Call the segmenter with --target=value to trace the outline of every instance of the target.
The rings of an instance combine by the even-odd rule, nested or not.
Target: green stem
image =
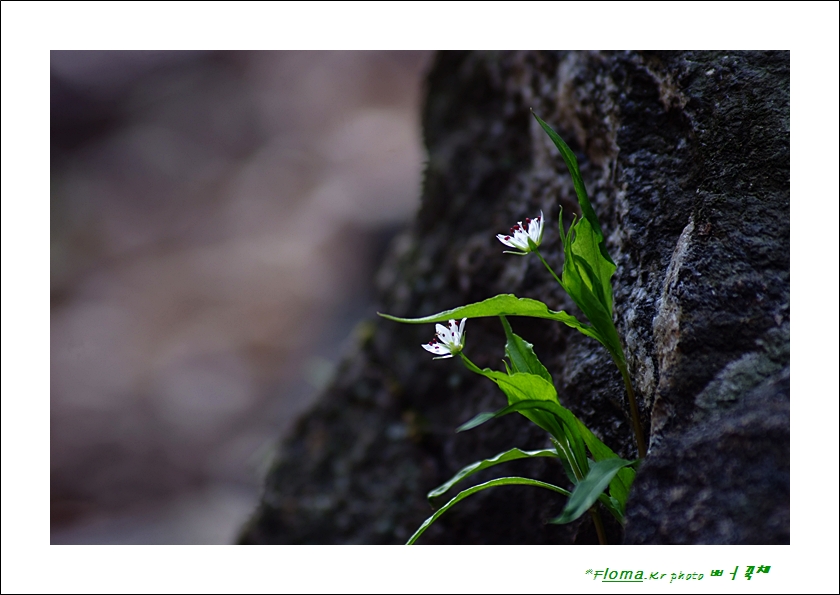
[[[647,453],[647,449],[641,424],[637,403],[627,367],[625,362],[620,362],[618,366],[620,370],[628,396],[637,446],[640,458],[644,458]]]
[[[583,480],[584,477],[579,465],[572,453],[572,449],[571,444],[568,437],[564,434],[563,438],[564,438],[566,442],[566,446],[564,449],[565,452],[566,450],[567,460],[578,482]]]
[[[596,502],[589,510],[594,522],[600,545],[608,545],[605,529]]]
[[[539,258],[546,268],[551,274],[561,287],[563,287],[563,283],[553,270],[545,260],[541,254],[537,249],[532,250]]]
[[[483,376],[484,375],[483,371],[479,368],[462,352],[457,355],[459,355],[467,368],[468,369],[473,372],[479,374]]]

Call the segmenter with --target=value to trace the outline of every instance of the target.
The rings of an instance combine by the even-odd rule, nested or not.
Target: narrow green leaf
[[[556,418],[554,430],[549,430],[539,423],[533,422],[545,429],[558,441],[570,444],[571,453],[578,468],[585,474],[589,468],[584,443],[578,428],[579,422],[572,412],[552,400],[530,400],[517,401],[498,411],[479,414],[458,428],[458,432],[465,431],[476,427],[491,419],[504,416],[514,412],[530,413],[536,410],[548,412]]]
[[[406,545],[413,545],[425,530],[443,514],[458,502],[469,496],[489,488],[504,485],[525,485],[546,488],[567,496],[571,495],[568,491],[557,486],[536,480],[519,477],[506,477],[492,480],[472,487],[462,491],[443,506],[427,519],[409,539]]]
[[[505,347],[505,353],[511,364],[513,372],[524,372],[537,375],[543,378],[551,384],[553,381],[551,375],[542,363],[538,359],[533,349],[533,345],[511,331],[512,330],[505,316],[500,316],[505,332],[507,340]]]
[[[597,340],[601,341],[595,329],[579,321],[573,316],[563,311],[552,311],[543,302],[527,298],[518,298],[512,294],[502,294],[473,304],[459,307],[428,316],[417,318],[401,318],[382,313],[378,313],[380,317],[399,322],[417,324],[447,321],[451,319],[488,317],[493,316],[526,316],[560,321]]]
[[[612,315],[612,301],[611,278],[616,270],[616,265],[602,257],[598,245],[599,239],[592,228],[589,220],[584,218],[576,224],[571,247],[576,262],[590,289],[604,306],[607,311]]]
[[[549,457],[558,458],[558,453],[551,449],[547,449],[532,451],[523,451],[517,448],[513,448],[488,459],[481,460],[464,467],[449,480],[434,490],[428,493],[427,498],[431,501],[445,493],[453,486],[460,481],[473,474],[493,466],[510,461],[528,458]]]
[[[457,433],[470,430],[475,428],[494,418],[499,417],[496,412],[483,412],[475,416],[463,424],[459,426],[456,430]]]
[[[581,310],[586,315],[595,331],[595,337],[607,350],[617,365],[625,360],[622,346],[618,334],[611,316],[598,299],[576,274],[569,272],[574,270],[574,265],[564,267],[563,279],[566,290]]]
[[[629,461],[615,457],[592,464],[585,478],[575,486],[571,497],[561,515],[550,521],[551,523],[560,524],[571,522],[576,519],[592,506],[599,498],[619,470],[635,463],[633,461]]]
[[[624,523],[624,510],[619,505],[615,498],[604,493],[601,493],[597,500],[602,503],[607,509],[622,526]]]
[[[557,147],[571,175],[583,217],[588,220],[599,241],[597,243],[601,255],[608,261],[614,265],[614,263],[606,250],[603,233],[596,215],[589,200],[575,154],[555,131],[532,111],[535,118]]]
[[[414,324],[441,322],[461,318],[474,318],[494,316],[526,316],[559,321],[600,342],[606,347],[616,361],[624,361],[623,352],[610,316],[601,314],[595,309],[588,313],[582,306],[581,308],[587,316],[591,315],[604,330],[606,334],[594,326],[583,323],[564,311],[552,311],[543,302],[527,298],[518,298],[512,294],[501,294],[483,301],[419,318],[403,318],[381,313],[377,314],[384,318],[399,322]],[[565,289],[579,305],[578,300],[569,288]],[[581,285],[583,281],[577,280],[576,284]]]
[[[483,375],[494,381],[507,396],[509,404],[524,401],[535,400],[556,403],[559,407],[559,402],[556,390],[553,384],[542,377],[534,374],[518,372],[509,375],[505,373],[487,370],[482,370]],[[533,411],[521,410],[522,415],[552,435],[558,436],[564,434],[561,426],[553,416],[540,410]]]
[[[552,383],[541,376],[524,372],[515,372],[509,375],[503,372],[485,370],[484,375],[495,382],[508,393],[510,403],[527,400],[550,401],[559,405],[556,389]]]
[[[470,430],[483,424],[490,420],[507,415],[514,412],[531,409],[536,409],[549,410],[545,401],[529,401],[521,401],[507,406],[495,412],[484,412],[478,414],[457,428],[455,432],[460,432]]]
[[[575,486],[579,481],[575,474],[575,470],[572,466],[570,459],[571,450],[568,446],[568,441],[563,444],[552,436],[551,441],[554,446],[568,479]]]
[[[609,485],[610,489],[610,495],[616,500],[622,514],[626,508],[626,504],[630,489],[635,477],[635,470],[631,467],[625,467],[620,469]],[[612,458],[618,458],[616,454],[604,443],[596,436],[578,419],[579,430],[583,440],[596,462]]]
[[[539,376],[525,373],[504,373],[486,369],[481,369],[476,366],[467,358],[463,356],[462,360],[468,369],[495,382],[506,395],[509,403],[525,400],[536,399],[558,402],[556,390],[552,384]],[[541,411],[535,412],[522,412],[525,417],[552,435],[562,435],[562,430],[555,420]],[[457,433],[477,426],[492,418],[495,414],[481,414],[456,429]]]
[[[626,505],[629,495],[630,489],[635,478],[636,470],[630,467],[625,467],[618,471],[615,477],[610,483],[610,494],[616,501],[622,513],[626,511]]]
[[[597,462],[610,458],[617,458],[617,455],[611,449],[589,430],[587,426],[582,421],[578,420],[578,427],[582,437],[593,458]]]
[[[585,220],[573,221],[568,233],[565,237],[564,246],[565,261],[562,273],[563,287],[589,320],[596,331],[597,338],[606,348],[616,362],[624,362],[623,350],[612,317],[612,293],[610,278],[615,269],[614,265],[603,260],[597,252],[592,234],[581,236],[576,233],[582,226],[587,230],[591,229]],[[600,260],[600,272],[598,275],[579,252]],[[580,241],[589,241],[590,247],[586,250],[580,246]]]
[[[613,320],[613,301],[611,279],[617,267],[606,249],[603,231],[588,197],[576,157],[569,147],[554,130],[534,113],[535,118],[557,147],[572,177],[582,215],[581,219],[573,222],[568,232],[564,234],[561,214],[560,233],[564,246],[565,260],[561,284],[573,300],[584,313],[595,330],[599,341],[606,347],[619,367],[624,360],[624,353]]]

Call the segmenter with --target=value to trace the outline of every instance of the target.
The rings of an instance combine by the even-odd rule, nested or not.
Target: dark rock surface
[[[502,53],[439,53],[430,75],[423,130],[429,154],[421,210],[412,229],[394,244],[378,277],[382,311],[401,316],[421,316],[504,293],[539,299],[555,309],[578,311],[535,259],[504,255],[494,235],[542,209],[548,222],[556,222],[560,204],[568,217],[576,209],[572,182],[555,148],[530,115],[531,107],[560,133],[577,154],[586,184],[618,268],[614,281],[616,317],[652,446],[629,499],[626,543],[789,543],[789,56],[788,52]],[[512,447],[545,447],[544,433],[513,415],[459,435],[453,429],[476,413],[501,407],[505,398],[490,382],[469,373],[455,360],[434,361],[418,346],[432,337],[433,328],[376,320],[362,324],[332,384],[285,445],[268,478],[261,506],[241,535],[241,543],[402,543],[431,512],[424,495],[466,464]],[[619,374],[601,345],[559,324],[514,317],[512,328],[531,342],[553,376],[562,401],[622,456],[635,457],[629,414]],[[424,543],[593,543],[596,537],[587,517],[565,527],[544,524],[565,504],[551,493],[522,486],[483,491],[449,512],[420,539]],[[497,319],[469,320],[466,352],[479,366],[500,367],[504,335]],[[477,479],[520,474],[563,485],[562,470],[549,460],[495,468]],[[543,254],[557,269],[563,260],[556,225],[546,225]],[[620,528],[612,526],[611,543],[622,539]]]

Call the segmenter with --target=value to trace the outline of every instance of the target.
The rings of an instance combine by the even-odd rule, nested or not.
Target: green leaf
[[[513,403],[525,400],[535,400],[553,402],[559,406],[556,390],[552,383],[537,375],[525,373],[505,373],[479,368],[472,363],[468,358],[462,357],[463,362],[469,370],[493,380],[506,395],[509,403]],[[558,439],[565,434],[562,427],[552,415],[539,411],[526,411],[522,409],[522,415]],[[458,432],[473,428],[496,416],[492,413],[480,414],[455,430]]]
[[[533,345],[511,331],[512,330],[505,316],[500,316],[505,332],[507,340],[505,347],[505,353],[511,364],[513,372],[524,372],[537,375],[552,383],[553,381],[551,375],[542,363],[538,359],[533,349]]]
[[[557,147],[571,175],[583,217],[589,222],[596,237],[599,251],[606,260],[614,265],[614,263],[606,250],[603,233],[596,215],[589,200],[575,154],[555,131],[532,111],[535,118]]]
[[[549,489],[567,496],[571,495],[568,491],[557,486],[536,480],[519,477],[507,477],[496,479],[474,486],[463,491],[458,494],[427,519],[409,539],[406,545],[413,545],[425,530],[443,514],[457,503],[465,498],[478,492],[492,487],[504,485],[527,485]]]
[[[450,480],[428,493],[427,498],[431,501],[445,493],[453,486],[460,481],[473,474],[493,466],[510,461],[528,458],[549,457],[558,458],[558,453],[550,449],[531,451],[523,451],[517,448],[513,448],[488,459],[481,460],[471,464],[463,468],[455,475]]]
[[[483,412],[475,416],[468,421],[461,425],[456,429],[456,433],[470,430],[483,424],[490,420],[500,416],[495,412]]]
[[[503,372],[483,370],[485,376],[496,382],[509,397],[509,403],[528,400],[550,401],[559,405],[556,389],[550,381],[538,375],[524,372],[515,372],[509,375]]]
[[[533,374],[521,372],[515,372],[509,375],[505,373],[488,370],[483,370],[482,374],[495,382],[508,398],[508,403],[513,404],[518,402],[534,400],[554,403],[559,407],[559,402],[554,385],[540,376]],[[557,436],[563,435],[563,429],[552,414],[539,410],[532,411],[526,410],[521,410],[522,415],[552,435]]]
[[[635,478],[636,470],[630,467],[625,467],[618,471],[615,477],[610,483],[610,494],[616,501],[616,502],[623,515],[626,509],[626,505],[629,495],[630,489]]]
[[[576,519],[592,506],[600,497],[618,471],[623,468],[631,465],[635,462],[617,458],[607,459],[594,463],[590,468],[588,473],[584,479],[576,485],[570,498],[564,510],[561,515],[550,521],[551,523],[560,524],[571,522]]]
[[[574,236],[571,242],[571,250],[574,255],[575,264],[579,267],[579,271],[587,286],[595,295],[608,312],[612,315],[612,301],[611,278],[615,272],[617,266],[603,257],[598,248],[599,238],[592,228],[590,221],[585,218],[577,222],[574,231]]]
[[[615,266],[602,259],[596,248],[589,224],[586,220],[574,221],[565,237],[564,247],[565,261],[562,275],[564,288],[573,297],[585,296],[597,303],[605,311],[607,319],[612,320],[612,301],[611,278],[615,271]]]
[[[573,316],[563,311],[552,311],[543,302],[527,298],[518,298],[512,294],[502,294],[473,304],[463,306],[421,318],[401,318],[382,313],[377,314],[382,317],[394,321],[413,324],[443,322],[451,319],[487,317],[492,316],[526,316],[560,321],[578,330],[584,334],[603,342],[594,328],[579,321]]]
[[[565,260],[562,276],[562,286],[586,316],[597,334],[597,338],[608,350],[619,367],[625,360],[623,349],[613,319],[613,300],[611,279],[617,267],[608,253],[600,224],[589,200],[575,154],[554,130],[534,113],[535,118],[557,147],[572,177],[582,216],[581,220],[573,221],[567,233],[563,233],[562,212],[560,222],[560,235],[564,246]]]
[[[458,432],[472,429],[494,418],[500,417],[515,412],[529,413],[535,410],[548,412],[556,418],[555,425],[561,428],[559,432],[547,430],[557,440],[563,444],[568,444],[575,464],[582,473],[586,473],[588,465],[584,443],[579,430],[579,422],[572,412],[553,401],[545,400],[521,400],[495,412],[481,413],[459,427]]]
[[[622,526],[624,523],[624,512],[620,507],[616,499],[610,496],[605,493],[601,493],[598,499]]]
[[[597,338],[607,349],[617,364],[624,361],[623,349],[612,318],[612,294],[610,278],[616,267],[601,258],[595,247],[592,234],[579,236],[577,232],[583,226],[584,231],[591,229],[585,220],[573,221],[568,233],[564,237],[565,264],[562,273],[563,287],[573,300],[587,317],[596,331]],[[600,263],[600,273],[596,274],[591,263],[587,263],[581,254],[596,258]],[[588,248],[582,247],[581,242],[589,242]]]
[[[610,489],[610,495],[615,499],[620,510],[623,514],[626,508],[626,504],[630,488],[635,478],[635,470],[631,467],[625,467],[620,469],[609,485]],[[596,436],[578,419],[579,430],[583,440],[596,462],[618,457],[613,451]]]

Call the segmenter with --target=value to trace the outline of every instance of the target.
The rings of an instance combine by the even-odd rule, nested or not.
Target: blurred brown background
[[[361,317],[372,314],[370,280],[389,240],[411,219],[417,207],[423,158],[419,122],[422,77],[431,55],[424,52],[51,52],[51,543],[230,543],[257,502],[263,474],[276,452],[277,442],[324,385],[348,335]]]

